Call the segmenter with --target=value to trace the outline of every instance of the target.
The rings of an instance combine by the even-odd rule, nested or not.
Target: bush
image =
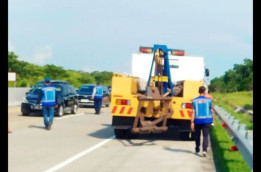
[[[244,104],[244,109],[251,110],[253,110],[253,105],[247,104],[245,106]]]

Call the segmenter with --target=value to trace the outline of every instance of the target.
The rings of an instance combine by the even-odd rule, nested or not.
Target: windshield
[[[40,84],[32,90],[32,95],[39,95],[39,94],[41,91],[44,85],[42,84]],[[57,95],[61,95],[62,90],[62,86],[60,85],[52,84],[56,89],[56,93]]]
[[[80,93],[78,94],[84,94],[88,95],[92,94],[94,86],[90,85],[91,86],[85,86],[80,88],[78,92]]]

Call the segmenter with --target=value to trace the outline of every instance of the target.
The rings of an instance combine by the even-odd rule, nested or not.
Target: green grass
[[[224,128],[222,127],[220,122],[215,117],[215,126],[211,128],[210,137],[211,141],[211,145],[214,157],[215,164],[218,172],[250,172],[251,170],[248,166],[243,157],[239,151],[232,151],[231,152],[230,147],[236,144],[231,140],[231,139]]]
[[[248,104],[251,105],[253,105],[253,91],[245,91],[241,92],[225,93],[218,93],[214,92],[212,95],[217,102],[221,102],[226,103],[230,105],[235,105],[242,106],[242,107]]]
[[[235,105],[242,106],[249,105],[253,106],[253,92],[251,91],[243,91],[245,92],[226,93],[213,93],[212,95],[215,100],[216,98],[216,102],[214,102],[214,105],[217,105],[222,107],[223,108],[232,115],[236,117],[235,118],[240,120],[242,124],[246,124],[248,129],[249,130],[253,130],[253,122],[250,115],[241,113],[238,113],[234,111],[234,107]]]

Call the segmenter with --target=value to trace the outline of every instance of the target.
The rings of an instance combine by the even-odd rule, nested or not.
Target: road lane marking
[[[53,172],[60,169],[65,166],[80,158],[85,155],[95,150],[96,149],[97,149],[108,142],[115,138],[115,135],[112,136],[105,140],[85,150],[84,151],[79,153],[56,165],[52,167],[47,170],[43,171],[46,172]]]

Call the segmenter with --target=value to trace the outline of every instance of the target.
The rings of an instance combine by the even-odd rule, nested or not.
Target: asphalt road
[[[93,108],[80,108],[77,115],[68,114],[62,117],[55,117],[51,130],[45,130],[41,114],[35,114],[28,116],[22,116],[20,110],[20,106],[9,107],[9,126],[12,131],[8,136],[8,172],[49,172],[53,171],[68,172],[159,172],[198,172],[216,172],[211,149],[208,149],[208,156],[204,157],[194,154],[194,149],[195,145],[194,141],[181,141],[172,130],[163,134],[158,134],[140,135],[138,138],[129,140],[124,139],[120,140],[115,138],[111,124],[112,119],[109,108],[102,108],[103,113],[95,116]]]

